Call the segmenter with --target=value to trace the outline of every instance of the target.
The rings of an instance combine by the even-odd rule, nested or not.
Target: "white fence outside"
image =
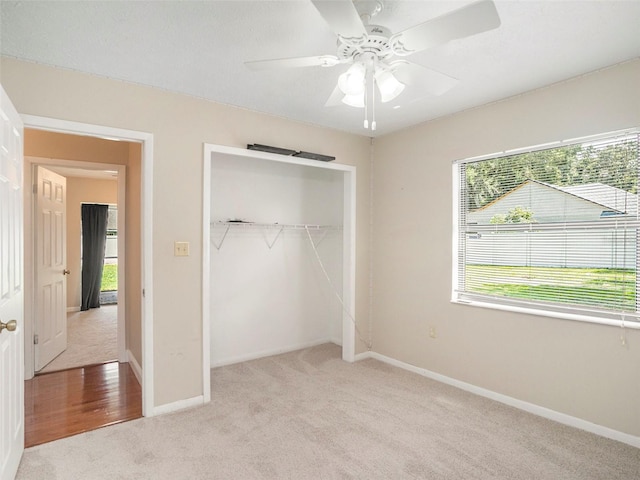
[[[466,264],[514,266],[564,267],[585,268],[636,268],[636,231],[632,229],[625,232],[610,230],[594,230],[585,235],[584,231],[573,232],[569,231],[559,232],[540,231],[526,232],[488,232],[467,235],[466,244]]]
[[[105,258],[118,258],[117,245],[117,235],[115,236],[106,236]]]

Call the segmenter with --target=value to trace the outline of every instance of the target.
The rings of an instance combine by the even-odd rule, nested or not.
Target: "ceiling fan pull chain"
[[[368,91],[366,77],[367,73],[365,73],[365,78],[363,79],[365,87],[364,92],[364,120],[363,124],[365,129],[368,129],[369,125],[368,118]]]
[[[372,117],[371,130],[374,131],[376,130],[375,107],[375,91],[376,87],[375,82],[375,78],[373,74],[372,77]]]

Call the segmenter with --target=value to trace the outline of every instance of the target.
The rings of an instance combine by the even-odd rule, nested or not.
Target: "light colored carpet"
[[[607,480],[640,478],[640,449],[555,423],[370,359],[350,365],[340,360],[340,348],[329,344],[296,352],[214,369],[212,373],[212,402],[205,406],[157,417],[141,419],[27,449],[17,479],[319,479],[492,479]]]
[[[117,305],[105,305],[100,308],[79,312],[67,313],[68,331],[67,349],[37,373],[43,373],[110,361],[117,360]]]

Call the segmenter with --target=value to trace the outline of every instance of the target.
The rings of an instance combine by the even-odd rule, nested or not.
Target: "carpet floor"
[[[640,449],[556,423],[388,365],[372,359],[350,364],[340,360],[341,348],[331,344],[215,369],[211,373],[212,402],[204,406],[157,417],[141,419],[26,449],[17,479],[315,479],[470,479],[631,480],[640,478]]]
[[[67,349],[53,360],[37,373],[43,373],[79,367],[87,365],[117,360],[117,305],[104,305],[99,308],[76,312],[67,314]]]

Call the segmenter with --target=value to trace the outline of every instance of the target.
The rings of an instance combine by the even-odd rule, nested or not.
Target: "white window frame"
[[[469,163],[543,150],[581,143],[592,142],[618,136],[626,136],[640,133],[639,127],[622,130],[595,135],[556,141],[528,147],[503,151],[454,161],[452,167],[452,270],[451,303],[507,311],[511,312],[608,325],[625,328],[640,329],[640,312],[632,313],[622,313],[614,312],[606,313],[590,311],[588,307],[582,308],[574,306],[550,305],[505,297],[499,298],[459,291],[459,254],[460,244],[459,240],[460,202],[460,169],[462,165]],[[640,276],[640,267],[636,274],[636,284]],[[640,288],[637,288],[637,295],[640,295]],[[638,254],[640,256],[640,247]]]

